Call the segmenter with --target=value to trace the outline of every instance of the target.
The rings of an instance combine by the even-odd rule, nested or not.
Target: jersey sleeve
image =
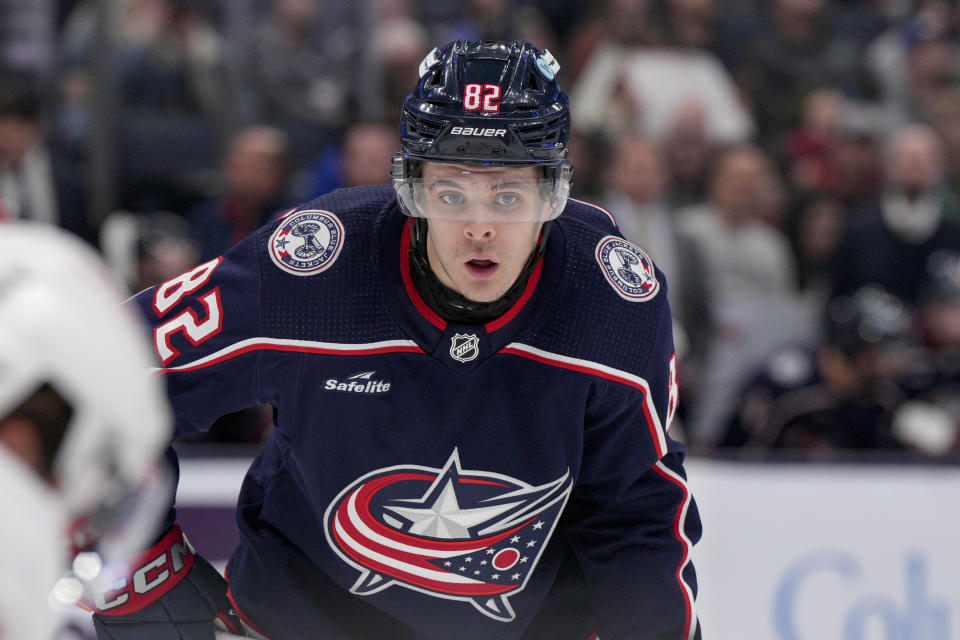
[[[592,608],[598,618],[599,636],[605,640],[633,638],[688,640],[700,637],[695,609],[696,577],[691,558],[692,545],[699,540],[701,530],[698,511],[686,483],[683,446],[669,438],[668,430],[677,399],[671,320],[665,295],[661,297],[655,342],[638,377],[600,382],[586,415],[583,461],[578,481],[565,514],[565,534],[587,581]]]
[[[177,437],[207,429],[221,416],[265,402],[258,390],[258,365],[260,353],[256,348],[261,331],[261,282],[257,251],[258,234],[254,234],[222,256],[200,265],[185,274],[139,293],[134,299],[147,321],[158,363],[155,374],[164,376],[175,416]]]

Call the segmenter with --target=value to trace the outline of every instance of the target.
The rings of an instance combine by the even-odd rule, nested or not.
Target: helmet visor
[[[566,204],[570,189],[569,171],[553,170],[554,178],[543,177],[543,169],[536,166],[510,167],[488,167],[433,163],[425,163],[418,177],[394,174],[393,182],[403,211],[409,216],[431,219],[470,220],[487,220],[501,222],[531,222],[552,220],[559,216]]]

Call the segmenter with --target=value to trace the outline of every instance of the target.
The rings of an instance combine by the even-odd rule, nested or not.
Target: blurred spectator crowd
[[[527,40],[555,54],[573,112],[574,197],[609,208],[625,236],[646,249],[669,278],[681,383],[681,405],[675,430],[695,451],[796,452],[822,456],[855,450],[899,452],[941,460],[960,457],[960,5],[947,0],[461,0],[440,3],[403,0],[0,0],[0,218],[34,218],[63,226],[92,242],[134,291],[167,279],[219,254],[285,208],[336,188],[388,182],[401,102],[416,80],[418,61],[433,47],[457,38]],[[271,419],[268,407],[233,418],[212,437],[245,441],[261,439]]]

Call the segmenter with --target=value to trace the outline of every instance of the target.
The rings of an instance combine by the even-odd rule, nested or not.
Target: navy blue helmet
[[[393,177],[402,204],[409,205],[410,181],[420,177],[420,164],[424,161],[480,166],[541,166],[546,195],[560,207],[552,208],[550,218],[560,214],[569,192],[572,175],[567,149],[570,132],[570,116],[568,98],[560,89],[556,79],[559,65],[550,53],[525,42],[474,42],[459,40],[429,53],[420,65],[418,85],[405,101],[401,119],[401,151],[394,158]],[[409,206],[403,210],[410,215],[420,215]]]

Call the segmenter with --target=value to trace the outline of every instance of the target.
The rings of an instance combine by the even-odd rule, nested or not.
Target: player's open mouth
[[[487,278],[492,276],[500,265],[498,263],[487,259],[472,259],[465,263],[467,270],[474,278]]]

